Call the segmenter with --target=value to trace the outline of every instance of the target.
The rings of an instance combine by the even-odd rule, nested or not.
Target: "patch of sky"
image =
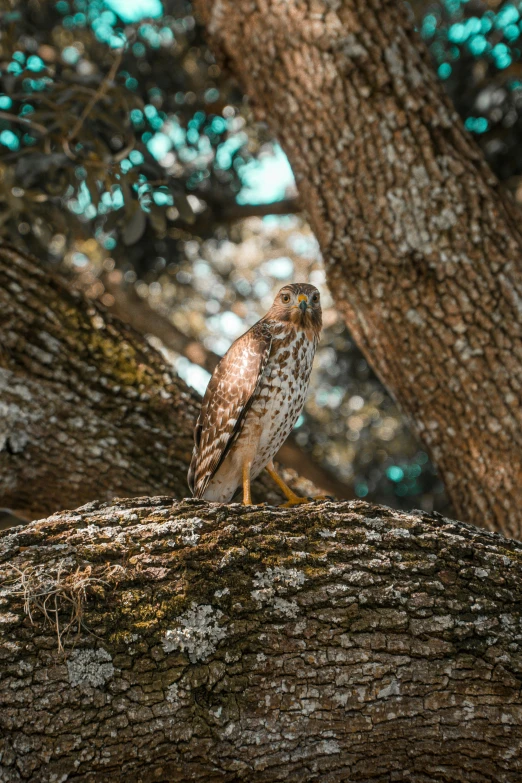
[[[510,24],[504,28],[504,37],[511,43],[518,39],[520,35],[520,31],[518,25],[514,24]]]
[[[449,28],[447,36],[449,41],[456,43],[462,43],[466,41],[469,35],[466,29],[466,25],[459,22],[454,24]]]
[[[303,414],[301,414],[298,418],[294,426],[293,430],[300,428],[304,423],[305,422],[305,418]]]
[[[142,38],[146,40],[149,46],[154,49],[158,49],[160,46],[162,41],[159,33],[156,28],[149,24],[142,24],[139,29],[139,34]]]
[[[174,364],[177,374],[190,386],[203,395],[205,391],[211,376],[208,372],[198,365],[192,363],[185,357],[180,357],[175,360]]]
[[[209,103],[213,103],[217,101],[219,97],[219,90],[216,88],[210,88],[205,92],[204,97],[206,102]]]
[[[223,170],[227,170],[231,168],[232,164],[233,156],[243,145],[247,143],[248,139],[247,135],[244,133],[239,133],[228,138],[217,147],[216,154],[216,165]]]
[[[160,190],[157,190],[152,193],[153,201],[159,206],[171,206],[174,202],[173,198],[171,194]]]
[[[500,42],[495,45],[492,50],[492,54],[494,58],[496,67],[499,69],[503,69],[507,67],[511,64],[512,60],[509,50],[506,44]]]
[[[210,130],[214,133],[219,135],[225,132],[227,128],[227,124],[225,119],[219,116],[215,116],[211,121]]]
[[[389,466],[386,471],[386,474],[389,479],[394,482],[400,482],[404,477],[404,470],[400,467],[396,465]]]
[[[422,24],[421,30],[421,34],[424,39],[428,39],[432,37],[435,33],[437,26],[437,17],[433,14],[427,14],[424,18]]]
[[[91,202],[91,198],[89,191],[84,181],[80,185],[76,194],[76,198],[69,199],[67,205],[71,211],[76,215],[84,215],[88,218],[94,217],[92,210],[96,215],[96,209]]]
[[[263,222],[267,228],[277,228],[288,229],[296,226],[297,222],[297,217],[294,215],[268,215],[262,218]]]
[[[0,95],[0,110],[7,110],[11,108],[12,106],[12,100],[9,96],[5,95]]]
[[[273,155],[263,155],[261,159],[250,161],[241,167],[240,174],[243,186],[237,197],[238,204],[262,204],[271,203],[283,199],[288,188],[295,186],[295,180],[287,157],[279,145],[274,145]]]
[[[9,130],[3,130],[0,134],[0,144],[4,146],[13,151],[18,149],[20,145],[20,142],[18,137],[13,131]]]
[[[487,118],[483,117],[473,117],[471,116],[465,119],[465,127],[470,131],[474,133],[480,134],[486,132],[489,126]]]
[[[219,356],[223,356],[226,352],[230,346],[232,341],[228,340],[221,336],[216,334],[208,337],[204,339],[204,345],[207,349],[212,351]]]
[[[116,186],[117,187],[113,187],[111,192],[107,191],[102,194],[101,198],[101,202],[107,207],[109,207],[115,210],[122,208],[124,204],[123,194],[120,187]]]
[[[486,39],[483,35],[476,35],[469,39],[468,44],[468,48],[471,53],[475,56],[481,56],[488,47],[488,43]]]
[[[308,236],[294,232],[288,239],[288,243],[292,250],[301,256],[312,259],[318,258],[320,254],[319,246],[317,240],[314,235]]]
[[[7,71],[17,76],[22,73],[22,69],[21,65],[17,62],[15,61],[11,61],[7,67]]]
[[[51,83],[51,79],[48,77],[44,77],[40,79],[29,79],[27,78],[23,80],[22,87],[25,92],[36,92],[45,90],[47,86]]]
[[[263,264],[261,270],[262,268],[263,273],[278,280],[284,280],[289,279],[292,277],[294,270],[294,265],[292,260],[288,257],[279,257],[268,261]]]
[[[73,264],[77,267],[85,267],[88,263],[88,258],[83,253],[79,252],[75,252],[72,256],[72,260]]]
[[[485,34],[491,30],[493,26],[493,21],[491,17],[486,13],[481,19],[481,32]]]
[[[31,71],[35,72],[39,72],[45,69],[45,65],[43,61],[39,56],[35,55],[31,55],[28,59],[26,64],[26,68]]]
[[[513,5],[508,3],[499,10],[496,15],[494,25],[498,30],[518,21],[520,17],[520,14],[517,8]]]
[[[438,68],[437,72],[439,77],[443,80],[448,79],[452,72],[452,68],[450,64],[444,61]]]
[[[78,60],[80,56],[79,50],[74,46],[68,46],[63,49],[62,54],[62,58],[67,64],[71,65],[75,65]]]
[[[185,131],[177,121],[175,118],[170,118],[168,122],[165,127],[165,131],[168,135],[168,137],[171,141],[173,147],[177,149],[180,147],[185,145],[186,136]]]
[[[369,489],[367,484],[363,482],[360,482],[355,485],[355,492],[357,496],[362,498],[367,496],[369,492]]]
[[[155,133],[147,143],[147,147],[152,156],[159,161],[165,157],[172,147],[172,141],[165,133],[161,132],[162,133]]]
[[[142,153],[138,150],[132,150],[129,154],[129,158],[132,164],[135,165],[139,165],[143,163],[144,161],[144,157]]]
[[[198,151],[191,147],[183,147],[178,152],[178,156],[181,162],[187,163],[191,163],[197,160],[198,155]]]
[[[452,15],[457,14],[463,4],[465,4],[470,0],[444,0],[444,5],[449,14]]]
[[[208,325],[211,330],[218,333],[231,342],[241,335],[245,329],[243,320],[239,318],[236,314],[231,311],[226,311],[208,319]]]

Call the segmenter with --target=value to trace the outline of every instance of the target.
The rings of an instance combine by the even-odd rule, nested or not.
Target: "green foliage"
[[[240,104],[241,98],[222,75],[196,27],[189,2],[178,0],[164,3],[164,16],[127,25],[103,0],[61,0],[51,3],[40,0],[11,0],[11,8],[0,17],[0,197],[4,213],[0,235],[20,243],[21,234],[28,248],[41,254],[44,248],[58,259],[74,237],[91,235],[117,258],[129,256],[129,246],[137,255],[136,262],[158,254],[157,240],[170,242],[170,255],[176,255],[177,240],[190,232],[198,213],[210,210],[212,204],[231,201],[240,188],[239,170],[249,158],[257,142],[243,131],[244,119],[231,103]]]
[[[522,146],[520,142],[522,135],[522,2],[489,3],[472,0],[445,0],[437,3],[423,4],[420,26],[421,35],[429,47],[440,77],[444,82],[468,130],[475,134],[496,174],[503,180],[522,174]]]

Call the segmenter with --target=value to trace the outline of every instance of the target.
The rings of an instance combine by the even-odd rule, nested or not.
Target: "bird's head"
[[[309,284],[290,284],[283,287],[278,293],[271,308],[270,315],[278,320],[292,325],[299,330],[312,330],[319,334],[322,324],[322,314],[319,290],[314,286]]]

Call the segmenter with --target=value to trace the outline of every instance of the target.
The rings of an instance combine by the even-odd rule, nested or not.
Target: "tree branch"
[[[91,97],[77,121],[67,136],[67,142],[69,143],[75,139],[88,116],[94,107],[104,96],[114,81],[123,56],[124,48],[122,47],[117,54],[106,77],[103,79],[98,88]]]
[[[206,194],[201,196],[207,206],[203,211],[194,215],[193,220],[189,225],[183,217],[169,222],[170,226],[186,231],[192,234],[207,237],[213,236],[217,226],[229,224],[252,217],[263,217],[271,215],[284,215],[301,213],[302,209],[300,201],[296,198],[290,198],[265,204],[239,204],[234,201],[218,202]]]
[[[243,781],[250,783],[287,781],[406,780],[428,783],[463,781],[513,783],[522,780],[522,662],[519,631],[522,620],[522,544],[450,520],[374,507],[363,502],[313,505],[292,510],[218,505],[195,501],[176,503],[167,497],[92,504],[0,535],[2,579],[0,658],[4,675],[0,684],[0,778],[7,783],[66,779],[81,781]],[[58,653],[58,634],[67,654]]]
[[[11,122],[22,124],[35,130],[44,135],[48,134],[48,129],[44,126],[39,123],[33,121],[29,118],[25,116],[19,116],[2,110],[0,113],[0,119],[5,119]]]

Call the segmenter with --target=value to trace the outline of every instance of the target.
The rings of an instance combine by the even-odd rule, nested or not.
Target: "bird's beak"
[[[305,313],[307,309],[308,305],[308,298],[306,295],[302,294],[298,296],[299,307],[303,313]]]

